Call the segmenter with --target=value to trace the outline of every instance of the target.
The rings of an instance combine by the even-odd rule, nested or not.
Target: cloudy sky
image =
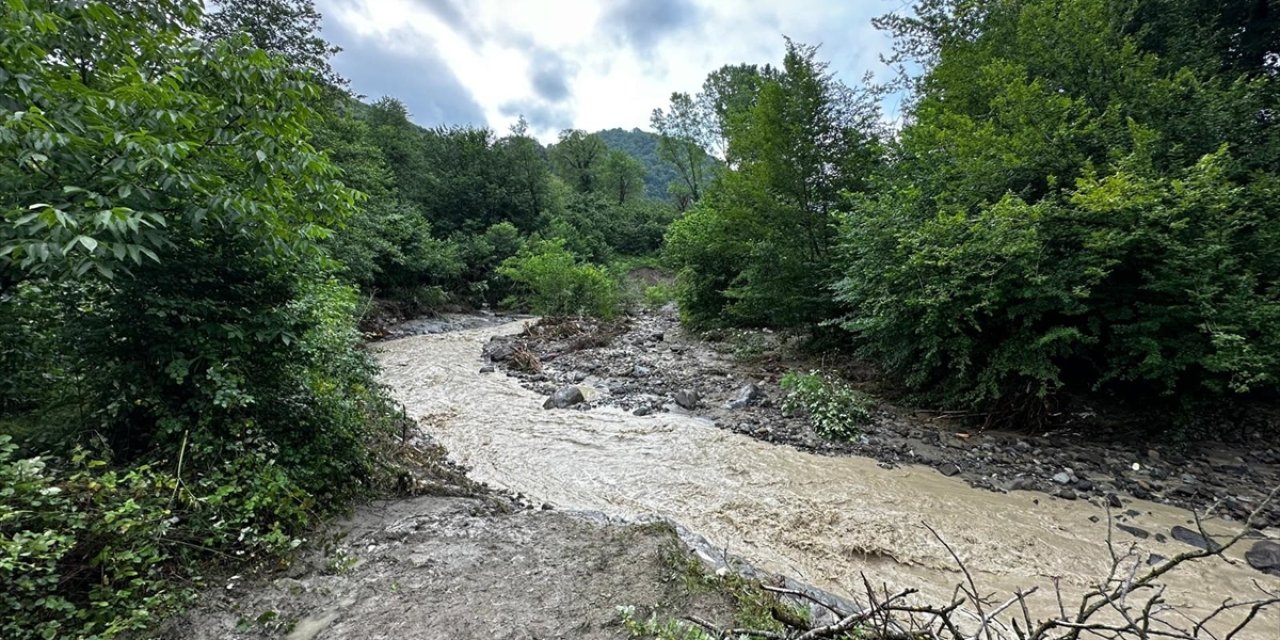
[[[523,113],[537,137],[550,142],[560,129],[647,128],[651,110],[666,105],[671,91],[697,92],[707,73],[727,63],[780,63],[784,35],[806,44],[822,44],[820,55],[845,82],[855,84],[865,72],[886,73],[877,56],[888,48],[887,38],[869,25],[872,17],[903,8],[905,0],[316,0],[325,18],[323,36],[344,49],[332,62],[337,70],[351,80],[353,90],[372,99],[387,95],[402,99],[419,125],[458,124],[486,125],[503,133]]]

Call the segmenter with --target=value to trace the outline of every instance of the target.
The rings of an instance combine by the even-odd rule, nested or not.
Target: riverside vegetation
[[[541,146],[521,121],[505,135],[470,127],[419,128],[394,97],[362,103],[328,64],[336,49],[319,36],[320,17],[309,0],[158,0],[6,0],[0,7],[0,385],[0,637],[111,637],[147,629],[188,602],[208,571],[278,566],[319,520],[372,493],[413,488],[394,444],[408,427],[361,346],[357,315],[374,296],[408,313],[500,305],[547,314],[616,315],[633,299],[665,300],[661,285],[628,293],[622,274],[661,262],[678,274],[674,293],[686,325],[696,328],[754,327],[797,330],[868,363],[922,405],[980,415],[1016,428],[1047,426],[1071,397],[1145,408],[1141,429],[1160,438],[1233,438],[1274,405],[1280,373],[1280,10],[1267,1],[925,0],[876,22],[893,36],[895,81],[849,88],[829,73],[816,48],[787,40],[782,66],[728,65],[712,73],[697,95],[677,94],[652,116],[657,139],[566,129],[554,145]],[[832,382],[796,377],[823,404],[860,405]],[[899,126],[889,126],[879,107],[891,92],[905,99]]]

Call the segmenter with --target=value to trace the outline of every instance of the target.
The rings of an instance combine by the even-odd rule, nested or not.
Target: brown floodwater
[[[1069,610],[1082,592],[1105,575],[1109,565],[1105,508],[1087,501],[1067,501],[1032,492],[997,493],[976,489],[927,467],[881,468],[869,458],[820,456],[722,430],[698,417],[668,413],[639,417],[612,408],[587,411],[541,409],[544,398],[501,373],[480,374],[482,346],[491,336],[519,332],[521,322],[380,343],[373,348],[383,367],[383,379],[412,416],[479,480],[562,508],[592,510],[622,517],[655,515],[676,521],[766,571],[787,574],[843,596],[861,593],[863,573],[876,586],[919,588],[921,600],[946,604],[963,577],[948,552],[923,525],[929,524],[952,546],[971,571],[981,591],[1002,602],[1016,589],[1041,588],[1028,599],[1035,615],[1057,611],[1052,584],[1060,584]],[[1229,551],[1226,558],[1197,559],[1162,578],[1167,602],[1190,613],[1210,611],[1225,599],[1255,599],[1261,595],[1256,585],[1280,591],[1280,579],[1254,571],[1243,561],[1244,543]],[[1190,513],[1152,502],[1135,501],[1125,506],[1142,512],[1128,523],[1166,535],[1175,524],[1194,528]],[[1138,540],[1118,530],[1113,537],[1121,553],[1133,544],[1141,562],[1152,552],[1168,558],[1192,549],[1176,541]],[[1246,638],[1280,639],[1280,616],[1273,613],[1254,623]],[[1207,521],[1210,532],[1232,531],[1231,523]]]

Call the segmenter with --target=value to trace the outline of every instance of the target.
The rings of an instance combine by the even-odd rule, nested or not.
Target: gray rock
[[[747,408],[763,397],[762,391],[755,384],[747,384],[740,388],[735,395],[726,405],[727,408],[737,410]]]
[[[1056,474],[1052,477],[1052,481],[1057,484],[1062,485],[1066,485],[1071,483],[1072,479],[1071,474],[1064,471]]]
[[[1114,493],[1109,493],[1106,495],[1106,499],[1108,506],[1114,509],[1119,509],[1123,507],[1123,504],[1118,496]]]
[[[1140,539],[1146,539],[1150,536],[1149,532],[1143,529],[1125,524],[1116,524],[1116,528]]]
[[[1077,496],[1076,492],[1068,488],[1062,487],[1053,492],[1052,496],[1067,500],[1076,500],[1078,496]]]
[[[954,476],[959,474],[961,469],[956,465],[949,462],[938,467],[939,472],[948,477]]]
[[[1166,559],[1164,556],[1157,554],[1152,553],[1147,560],[1147,565],[1154,566],[1163,563]]]
[[[645,416],[650,415],[654,413],[654,408],[647,406],[643,406],[636,409],[631,413],[636,416]]]
[[[489,365],[485,365],[480,368],[479,373],[483,374],[494,373],[495,367],[491,364]]]
[[[638,364],[630,370],[630,376],[636,378],[644,378],[651,375],[651,370],[648,368]]]
[[[683,408],[690,410],[695,409],[698,405],[700,401],[700,396],[696,390],[690,389],[682,389],[675,394],[674,399],[677,405]]]
[[[1174,526],[1171,531],[1171,535],[1174,539],[1189,545],[1208,551],[1216,551],[1220,549],[1220,545],[1211,540],[1207,540],[1205,537],[1198,533],[1181,526]]]
[[[511,342],[496,336],[484,346],[482,353],[486,357],[491,361],[498,362],[503,361],[511,357],[515,350],[515,346]]]
[[[1280,575],[1280,542],[1269,540],[1263,540],[1254,544],[1252,548],[1246,552],[1245,557],[1250,566],[1258,570],[1274,575]]]
[[[585,398],[580,388],[572,385],[561,388],[551,395],[546,401],[543,406],[544,409],[563,409],[583,402]]]

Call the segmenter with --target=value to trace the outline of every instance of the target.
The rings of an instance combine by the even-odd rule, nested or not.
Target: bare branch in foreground
[[[1057,601],[1057,615],[1041,620],[1034,620],[1026,599],[1038,589],[1019,590],[1000,602],[982,594],[974,577],[953,547],[929,524],[922,524],[947,551],[964,577],[949,604],[941,607],[916,604],[909,599],[918,591],[908,588],[891,594],[886,587],[879,593],[863,575],[864,593],[854,611],[844,611],[800,590],[764,586],[765,591],[800,602],[816,603],[833,613],[837,621],[804,629],[794,625],[786,632],[743,629],[719,629],[703,620],[688,618],[719,640],[734,638],[762,638],[768,640],[815,640],[825,638],[857,638],[865,640],[1233,640],[1258,620],[1260,614],[1280,604],[1280,592],[1267,590],[1254,581],[1260,597],[1246,601],[1225,600],[1207,614],[1194,618],[1164,601],[1164,587],[1156,581],[1189,561],[1222,556],[1244,538],[1253,523],[1280,494],[1278,485],[1245,520],[1239,532],[1224,543],[1213,539],[1205,529],[1199,513],[1195,513],[1195,525],[1205,541],[1205,548],[1183,553],[1143,571],[1143,560],[1135,545],[1118,549],[1111,536],[1114,525],[1108,508],[1107,547],[1111,562],[1107,574],[1084,593],[1070,613],[1057,577],[1051,576]],[[1217,634],[1209,629],[1217,623]]]

